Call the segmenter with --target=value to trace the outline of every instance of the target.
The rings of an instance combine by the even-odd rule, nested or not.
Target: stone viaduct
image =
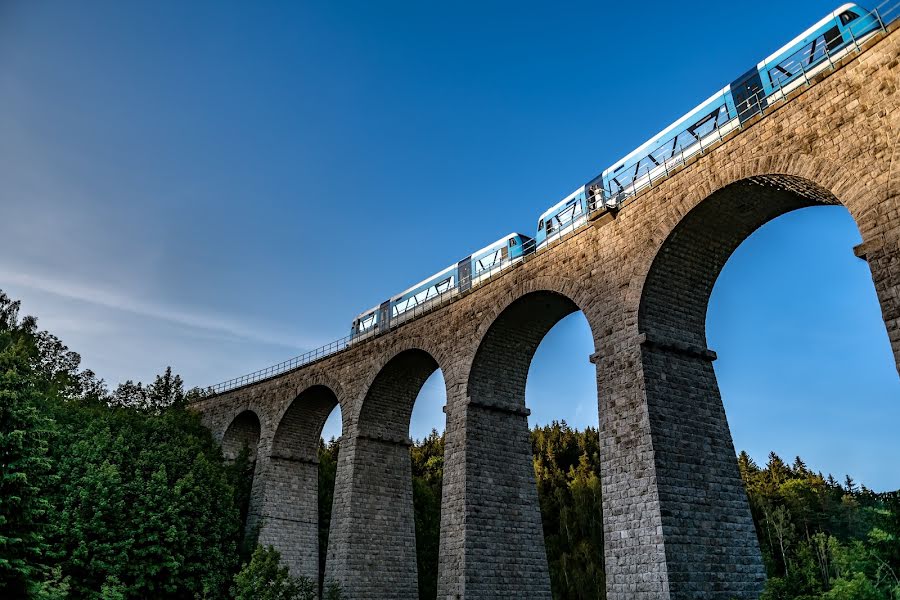
[[[706,346],[705,322],[708,300],[720,270],[736,247],[761,225],[791,210],[817,205],[843,205],[854,218],[863,241],[854,252],[869,265],[898,370],[900,364],[900,33],[894,27],[743,127],[660,182],[629,200],[615,216],[605,213],[542,252],[444,306],[384,334],[294,370],[202,400],[194,406],[230,456],[247,443],[256,459],[250,525],[260,527],[260,542],[277,546],[294,572],[316,577],[318,564],[316,447],[325,418],[339,403],[343,425],[325,577],[340,583],[350,600],[418,598],[408,434],[412,407],[423,382],[439,367],[446,383],[446,439],[439,568],[439,599],[551,598],[531,455],[524,392],[530,361],[543,336],[565,315],[582,310],[593,332],[600,430],[607,589],[609,599],[757,598],[764,579],[763,565],[713,367],[716,354]]]

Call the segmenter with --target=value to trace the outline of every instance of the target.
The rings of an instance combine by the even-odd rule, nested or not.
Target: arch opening
[[[882,458],[900,452],[893,425],[900,419],[900,383],[869,267],[849,250],[861,243],[859,232],[849,212],[841,207],[812,207],[778,217],[752,234],[730,257],[712,291],[706,322],[708,340],[718,354],[714,367],[737,451],[745,451],[761,465],[772,450],[789,461],[798,455],[814,469],[839,475],[850,474],[870,489],[885,491],[900,488],[895,469]]]
[[[722,589],[722,597],[747,597],[760,591],[766,576],[757,534],[738,467],[734,447],[713,363],[718,357],[708,346],[706,326],[711,297],[719,277],[734,252],[759,228],[787,213],[814,206],[841,206],[839,199],[831,191],[800,177],[773,174],[747,178],[718,189],[697,204],[676,224],[657,251],[643,284],[638,316],[644,389],[653,444],[662,526],[666,530],[665,553],[670,570],[690,572],[691,564],[740,565],[741,577],[730,578]],[[691,511],[692,519],[678,517],[681,509]]]
[[[594,342],[590,326],[584,314],[578,311],[565,317],[552,327],[540,343],[530,365],[526,384],[525,403],[530,412],[529,419],[535,475],[552,593],[555,598],[605,598],[604,540],[601,480],[597,369],[587,358],[593,354]]]
[[[361,435],[400,441],[408,441],[411,418],[415,402],[424,384],[439,367],[437,361],[428,353],[422,350],[410,349],[401,352],[388,361],[375,377],[367,392],[360,412],[359,427]]]
[[[261,423],[256,413],[250,410],[244,410],[231,421],[222,438],[222,452],[227,461],[235,461],[246,447],[251,462],[256,463],[259,442],[261,434]]]
[[[294,576],[301,576],[320,583],[322,567],[320,553],[321,540],[320,505],[322,501],[319,487],[320,475],[320,456],[323,450],[321,436],[326,420],[338,405],[338,398],[331,389],[323,385],[314,385],[303,390],[294,398],[280,418],[271,443],[271,450],[266,466],[266,488],[259,521],[258,542],[264,546],[271,545],[280,551],[283,562]]]
[[[331,533],[337,471],[337,466],[340,455],[341,440],[343,432],[343,416],[340,404],[337,403],[325,421],[319,440],[318,453],[318,491],[319,577],[320,597],[322,597],[325,586],[326,560],[329,540]]]
[[[900,484],[893,464],[883,459],[900,451],[894,425],[900,417],[900,380],[873,278],[875,269],[853,255],[863,239],[851,213],[842,207],[814,206],[776,217],[742,241],[716,279],[709,302],[705,326],[709,342],[718,355],[713,367],[744,479],[768,577],[785,578],[809,549],[807,538],[822,532],[817,501],[836,495],[852,503],[861,501],[843,477],[847,475],[874,492],[895,490]],[[806,536],[786,534],[785,551],[765,533],[773,527],[774,510],[793,527],[806,530]],[[803,502],[785,503],[779,495],[798,489],[812,490]],[[763,476],[774,478],[774,490],[756,484]]]
[[[259,489],[261,480],[257,471],[259,467],[258,457],[261,434],[261,423],[256,413],[251,410],[244,410],[233,419],[223,435],[221,446],[224,458],[237,471],[239,484],[236,493],[240,513],[239,517],[244,529],[241,544],[245,551],[254,538],[261,494]]]
[[[337,484],[349,490],[348,529],[343,535],[346,542],[343,547],[351,549],[353,556],[366,558],[361,563],[348,556],[342,559],[343,576],[336,576],[350,586],[345,592],[354,597],[380,597],[379,592],[397,598],[429,597],[433,583],[431,578],[418,579],[419,569],[431,567],[419,561],[417,539],[428,540],[429,544],[425,550],[432,561],[437,559],[432,550],[434,531],[421,531],[422,520],[416,518],[414,498],[421,501],[424,490],[413,491],[413,454],[424,447],[412,442],[410,431],[414,407],[427,381],[440,370],[436,359],[426,351],[414,348],[399,352],[380,368],[364,395],[351,448],[342,448],[338,476],[352,479]],[[329,548],[329,560],[340,551],[336,545]]]
[[[500,570],[508,576],[512,586],[522,586],[521,594],[551,597],[551,587],[564,598],[567,591],[562,581],[551,584],[546,540],[558,540],[559,519],[548,521],[549,530],[544,528],[538,485],[539,479],[548,493],[543,497],[545,508],[556,512],[564,500],[551,489],[558,483],[545,480],[543,476],[562,472],[551,454],[564,436],[574,437],[572,430],[557,424],[531,433],[525,395],[538,348],[557,325],[565,322],[579,323],[590,332],[584,356],[567,358],[587,362],[595,349],[593,332],[576,303],[562,293],[546,290],[527,293],[511,303],[490,323],[476,351],[468,378],[467,419],[467,491],[469,495],[467,531],[477,550],[467,556],[481,567],[470,571],[466,589],[478,592],[490,590],[492,570]],[[587,422],[597,424],[597,395],[594,386],[591,414]],[[557,372],[547,378],[571,377],[572,371]],[[557,405],[549,410],[542,406],[542,415],[557,412],[561,406]],[[590,379],[596,383],[596,370],[589,366]],[[565,549],[553,546],[554,557]],[[599,447],[594,447],[599,460]],[[599,479],[594,480],[599,492]]]
[[[434,600],[437,596],[441,518],[441,508],[443,481],[445,415],[446,397],[446,382],[439,367],[424,383],[415,401],[410,422],[412,487],[416,538],[416,557],[418,574],[419,600]]]
[[[539,345],[546,335],[560,320],[580,309],[571,299],[556,292],[540,291],[530,293],[514,301],[495,319],[482,339],[474,359],[468,381],[469,396],[506,409],[525,410],[525,389],[530,365]]]
[[[686,215],[676,226],[656,254],[643,286],[638,317],[639,330],[651,340],[662,340],[666,343],[676,343],[699,349],[706,349],[705,323],[708,303],[715,281],[730,256],[747,237],[764,224],[787,212],[815,205],[840,205],[838,199],[830,192],[806,179],[785,175],[764,175],[737,181],[714,192]]]

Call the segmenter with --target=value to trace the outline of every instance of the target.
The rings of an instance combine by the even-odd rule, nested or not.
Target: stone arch
[[[476,358],[486,346],[488,334],[498,325],[502,316],[514,305],[526,298],[531,298],[530,302],[541,296],[554,304],[555,316],[546,321],[542,320],[540,325],[536,323],[529,324],[529,330],[534,326],[534,331],[539,331],[551,321],[538,339],[538,343],[557,322],[572,312],[582,311],[588,319],[596,349],[599,340],[595,324],[594,309],[589,293],[575,280],[561,276],[543,276],[521,281],[511,288],[496,302],[491,305],[491,310],[487,311],[476,326],[474,338],[462,369],[470,381]],[[548,319],[548,315],[542,315],[542,319]],[[561,307],[567,304],[566,308]]]
[[[467,383],[469,397],[510,410],[525,410],[524,397],[526,380],[531,361],[538,346],[548,332],[563,318],[579,310],[579,306],[568,296],[554,291],[539,288],[519,296],[504,306],[483,331],[472,360]]]
[[[442,552],[439,597],[449,597],[463,589],[468,597],[551,598],[550,582],[533,466],[527,408],[525,404],[525,386],[532,359],[542,339],[561,319],[590,305],[577,282],[561,277],[541,277],[515,285],[479,323],[467,360],[466,396],[449,405],[445,473],[465,472],[465,479],[453,479],[445,475],[443,530],[459,527],[462,533],[442,543]],[[465,516],[456,524],[451,512],[456,503],[461,506]],[[467,548],[464,561],[457,559],[458,548]],[[596,346],[596,328],[591,325]]]
[[[684,225],[689,215],[717,193],[736,184],[760,183],[762,187],[778,187],[783,181],[794,182],[806,190],[794,190],[798,195],[813,204],[844,205],[854,219],[863,241],[854,251],[869,264],[898,371],[900,373],[900,300],[894,291],[900,286],[900,271],[896,257],[900,254],[900,239],[890,233],[891,219],[885,216],[893,206],[900,205],[900,166],[900,134],[892,146],[893,154],[889,163],[882,161],[882,166],[892,173],[883,179],[874,172],[870,180],[857,174],[845,164],[809,154],[798,153],[790,155],[770,154],[739,162],[718,164],[715,155],[710,156],[710,162],[701,171],[675,175],[689,176],[696,185],[672,187],[690,191],[682,197],[672,197],[665,200],[667,208],[649,237],[651,245],[634,264],[634,270],[625,307],[628,314],[637,314],[643,307],[647,281],[666,242],[687,229]],[[754,222],[755,226],[737,244],[761,225],[793,208],[782,204],[782,212],[768,216],[755,213],[747,216],[746,222]],[[884,189],[877,184],[867,185],[871,180],[886,181]],[[880,131],[879,138],[889,134]]]
[[[272,442],[271,457],[293,460],[314,460],[325,421],[338,403],[338,396],[331,388],[320,384],[313,384],[298,393],[280,417]]]
[[[651,340],[659,340],[706,350],[705,322],[708,301],[717,277],[734,250],[752,233],[767,222],[790,211],[814,205],[840,205],[838,199],[827,189],[800,177],[784,175],[761,175],[739,180],[717,189],[690,210],[671,231],[659,249],[644,279],[638,315],[638,329]]]
[[[386,439],[402,442],[408,439],[410,422],[413,406],[420,390],[425,382],[439,367],[437,360],[428,352],[410,344],[408,348],[402,349],[394,354],[385,364],[380,366],[371,382],[367,386],[359,414],[358,429],[361,435]]]
[[[423,352],[431,356],[445,374],[454,370],[452,361],[454,349],[445,347],[436,336],[430,337],[401,335],[396,339],[391,340],[388,345],[379,347],[380,352],[374,352],[376,358],[372,362],[371,368],[366,369],[367,374],[363,380],[362,390],[360,400],[361,405],[376,379],[383,373],[388,364],[405,351],[416,351]]]
[[[634,269],[629,287],[634,293],[629,294],[625,307],[626,311],[638,314],[644,301],[647,279],[653,271],[653,265],[663,253],[667,242],[686,229],[684,224],[693,211],[725,189],[735,185],[759,184],[758,189],[792,191],[807,203],[801,205],[797,199],[791,207],[782,198],[779,203],[780,211],[774,210],[769,214],[755,213],[753,207],[740,202],[744,223],[754,223],[741,241],[766,222],[794,209],[817,204],[842,205],[849,210],[865,239],[864,223],[867,218],[867,191],[844,165],[807,154],[782,155],[770,154],[739,162],[716,163],[716,155],[711,155],[705,167],[699,170],[695,164],[675,177],[688,177],[694,185],[686,186],[672,185],[671,190],[689,190],[682,196],[670,196],[662,200],[667,210],[660,212],[652,232],[647,237],[650,244],[632,264]]]
[[[330,535],[326,578],[340,583],[348,597],[373,600],[385,597],[414,600],[419,596],[413,504],[409,430],[413,406],[424,383],[440,366],[432,353],[421,348],[418,340],[408,339],[391,346],[392,352],[376,363],[365,385],[352,432],[342,440],[334,502],[335,527]]]
[[[566,298],[576,307],[572,312],[580,310],[587,316],[592,306],[590,295],[576,280],[562,276],[541,276],[530,279],[522,280],[509,289],[499,300],[491,305],[491,310],[487,311],[476,326],[475,338],[465,370],[469,374],[477,349],[482,345],[485,336],[501,315],[513,304],[527,295],[540,292],[554,294]],[[595,343],[598,338],[594,335]],[[595,329],[592,322],[591,329]]]
[[[304,395],[308,396],[308,392],[317,390],[326,391],[333,397],[340,408],[342,419],[342,429],[347,430],[347,421],[348,415],[352,412],[351,400],[345,392],[345,388],[339,379],[330,373],[318,371],[307,374],[288,385],[289,391],[280,395],[280,400],[274,413],[274,422],[278,424],[274,436],[278,436],[278,428],[285,424],[288,413],[295,409],[297,399]],[[278,454],[273,445],[273,454]],[[326,418],[330,415],[330,410]]]
[[[223,454],[226,460],[232,461],[236,459],[245,446],[248,450],[251,462],[256,462],[259,444],[261,437],[261,423],[257,414],[249,409],[245,409],[233,418],[224,432],[221,445]]]
[[[259,543],[265,546],[273,546],[280,551],[282,560],[294,576],[305,576],[316,582],[319,578],[319,538],[318,449],[321,432],[327,418],[338,402],[336,394],[324,385],[314,384],[297,393],[279,419],[270,447],[271,451],[265,467],[265,492],[260,516]]]
[[[744,597],[760,588],[765,577],[755,531],[735,459],[735,451],[712,364],[716,357],[706,344],[706,314],[713,287],[725,263],[741,243],[762,225],[788,212],[815,205],[846,205],[855,219],[860,217],[859,193],[846,173],[824,161],[800,157],[772,157],[742,164],[723,174],[705,194],[696,193],[679,204],[667,222],[660,225],[657,249],[641,282],[637,324],[648,424],[652,434],[659,501],[662,507],[690,504],[693,517],[687,520],[672,510],[661,510],[661,525],[666,532],[665,552],[669,573],[687,571],[690,564],[708,564],[723,574],[728,565],[739,565],[741,577],[723,578],[722,597]]]
[[[246,535],[251,535],[257,529],[258,517],[262,500],[264,479],[261,473],[264,461],[260,460],[260,448],[262,444],[262,428],[260,418],[254,410],[244,409],[233,418],[223,435],[221,445],[224,458],[233,463],[246,447],[249,452],[250,467],[249,496],[246,505],[241,506],[241,517]]]

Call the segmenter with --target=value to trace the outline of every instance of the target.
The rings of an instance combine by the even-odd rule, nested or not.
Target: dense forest
[[[19,305],[0,291],[0,598],[123,600],[141,598],[312,600],[319,585],[290,577],[273,551],[259,548],[242,534],[248,505],[252,470],[246,452],[228,464],[209,433],[185,406],[198,391],[185,392],[182,380],[169,369],[148,385],[128,381],[111,390],[89,370],[80,370],[80,357],[54,336],[38,329],[35,318],[18,316]],[[340,596],[333,590],[330,599]]]
[[[181,378],[168,369],[148,385],[128,381],[111,390],[89,370],[80,369],[80,357],[50,333],[38,330],[35,318],[19,316],[19,305],[0,291],[0,598],[72,599],[205,598],[304,600],[315,598],[322,583],[290,577],[273,548],[261,548],[242,530],[249,503],[252,470],[247,451],[230,464],[187,405],[198,390],[185,391]],[[847,477],[841,482],[810,469],[798,458],[788,465],[773,453],[762,467],[743,452],[738,458],[769,577],[764,600],[816,599],[900,600],[900,492],[876,493]],[[532,429],[533,458],[554,598],[575,600],[604,598],[604,586],[599,441],[597,430],[575,431],[562,422]],[[436,598],[444,437],[434,432],[411,447],[420,598]],[[319,454],[320,569],[323,574],[339,444],[321,442]],[[341,591],[333,585],[320,591],[326,600],[339,600]]]

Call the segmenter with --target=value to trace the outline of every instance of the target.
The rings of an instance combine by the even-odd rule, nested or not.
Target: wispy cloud
[[[122,292],[97,285],[73,282],[60,278],[37,275],[0,264],[0,289],[4,284],[16,285],[61,297],[136,315],[231,337],[289,348],[294,350],[311,348],[322,344],[317,341],[303,340],[225,315],[198,312],[139,299]]]

